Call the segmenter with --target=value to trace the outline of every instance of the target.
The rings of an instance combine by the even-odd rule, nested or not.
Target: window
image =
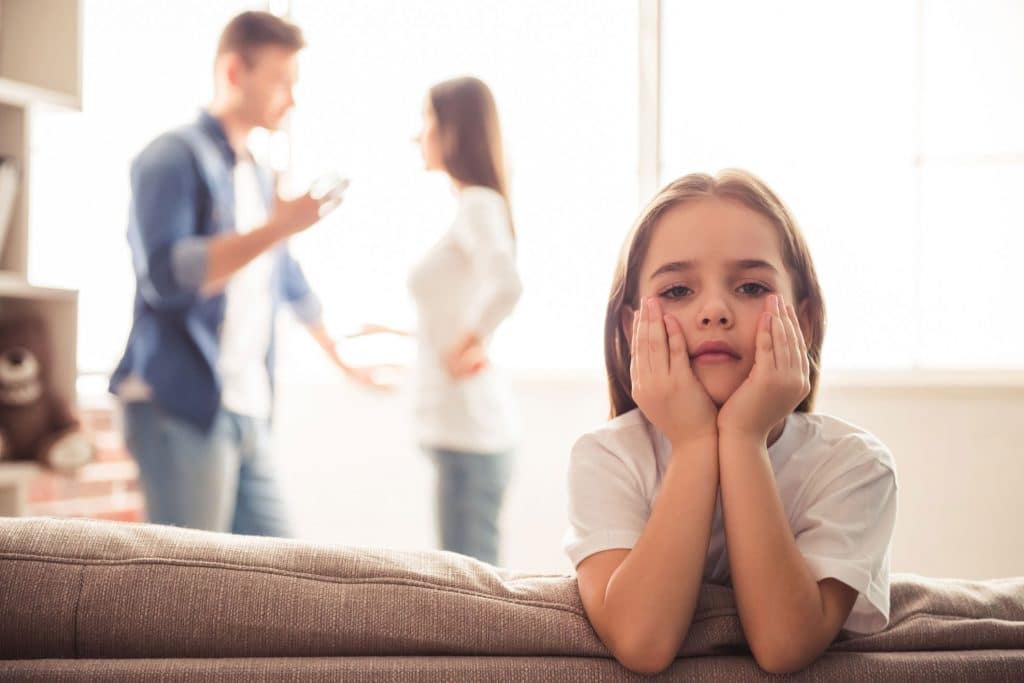
[[[341,330],[384,317],[410,324],[414,317],[405,282],[412,265],[453,219],[452,198],[443,178],[423,171],[418,148],[413,144],[427,90],[434,82],[471,73],[485,80],[495,93],[508,157],[518,260],[525,291],[514,315],[498,332],[495,351],[504,365],[537,368],[602,367],[604,305],[618,248],[636,212],[636,7],[632,3],[462,0],[431,3],[293,0],[292,19],[302,27],[308,38],[291,126],[293,167],[297,190],[321,173],[335,170],[353,179],[344,205],[320,225],[294,241],[295,252],[324,301],[329,327]],[[290,362],[299,363],[304,354],[294,353]]]
[[[1013,294],[1013,259],[1024,250],[1024,133],[1017,122],[1024,120],[1024,5],[1014,0],[925,0],[826,7],[810,1],[661,2],[661,99],[657,103],[637,101],[637,4],[628,2],[453,0],[442,2],[292,0],[289,12],[308,37],[289,133],[290,186],[297,191],[322,172],[342,172],[354,181],[342,208],[292,246],[324,301],[329,327],[340,332],[371,320],[412,323],[406,280],[408,269],[451,220],[452,203],[442,178],[424,172],[411,138],[418,129],[423,96],[432,82],[468,73],[482,77],[495,91],[505,132],[524,296],[514,316],[500,331],[496,351],[504,365],[523,368],[599,368],[602,364],[602,323],[611,271],[623,236],[637,213],[637,105],[661,110],[661,178],[737,165],[761,174],[789,203],[809,239],[826,294],[830,320],[824,363],[833,368],[1014,367],[1024,366],[1024,322]],[[80,289],[79,368],[106,373],[117,362],[130,321],[132,272],[125,238],[129,161],[154,135],[191,119],[212,94],[212,59],[219,31],[235,13],[266,2],[85,0],[84,108],[81,114],[40,110],[34,119],[29,270],[33,282]],[[284,368],[303,369],[304,353],[286,343]]]
[[[972,4],[962,0],[856,4],[839,7],[803,0],[775,3],[734,0],[719,3],[663,2],[662,179],[666,181],[687,172],[741,166],[761,175],[790,205],[807,236],[825,292],[830,321],[823,363],[838,368],[1003,367],[1024,365],[1024,323],[1011,285],[1013,262],[1024,246],[1024,210],[1015,198],[1024,182],[1024,138],[1018,122],[1024,118],[1024,51],[1018,38],[1024,30],[1024,6],[1013,0]]]

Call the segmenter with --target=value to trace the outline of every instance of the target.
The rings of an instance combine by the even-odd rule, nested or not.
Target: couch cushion
[[[587,621],[572,576],[532,574],[496,568],[456,554],[430,551],[404,551],[324,545],[288,540],[238,536],[150,525],[51,519],[0,519],[0,658],[267,657],[426,655],[528,655],[608,657]],[[982,582],[936,580],[897,574],[893,581],[891,629],[875,635],[840,640],[833,649],[853,651],[1024,649],[1024,579]],[[681,655],[743,653],[745,646],[730,589],[719,586],[703,586],[694,621]]]

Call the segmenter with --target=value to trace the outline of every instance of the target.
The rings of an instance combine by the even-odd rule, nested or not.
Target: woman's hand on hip
[[[453,379],[460,380],[475,375],[488,366],[488,360],[482,342],[475,332],[469,331],[460,335],[455,344],[450,348],[445,357],[445,363],[448,371]]]

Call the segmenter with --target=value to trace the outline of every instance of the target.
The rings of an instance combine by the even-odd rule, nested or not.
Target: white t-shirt
[[[843,628],[860,633],[873,633],[886,628],[889,612],[890,547],[897,509],[897,483],[893,459],[887,448],[874,436],[834,417],[793,412],[787,419],[782,435],[767,449],[778,491],[798,547],[816,580],[836,578],[860,593]],[[569,472],[569,524],[563,547],[575,566],[592,554],[609,549],[631,549],[642,534],[672,454],[669,440],[636,409],[612,419],[603,427],[580,438],[572,450]],[[720,495],[716,503],[703,581],[727,586],[731,581]]]
[[[515,262],[515,250],[506,200],[497,191],[472,185],[459,191],[457,215],[451,227],[412,270],[408,284],[417,308],[417,334],[416,421],[418,442],[426,448],[445,448],[476,453],[497,453],[512,449],[518,437],[518,418],[509,391],[492,365],[463,380],[454,380],[446,370],[445,355],[463,332],[473,330],[486,346],[498,325],[511,313],[521,294],[521,285]]]
[[[231,277],[226,288],[226,306],[221,335],[219,366],[222,382],[222,402],[225,408],[240,414],[267,419],[271,411],[271,388],[266,363],[272,326],[272,252],[264,252]],[[267,221],[267,209],[254,162],[240,159],[234,168],[235,210],[235,226],[238,233],[246,234]]]

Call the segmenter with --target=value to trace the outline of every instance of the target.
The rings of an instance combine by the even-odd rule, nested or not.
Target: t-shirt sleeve
[[[569,526],[564,539],[564,550],[575,567],[588,556],[606,550],[632,548],[641,535],[649,515],[649,507],[639,472],[632,463],[613,453],[593,435],[584,435],[575,445],[571,453],[568,477]]]
[[[897,509],[897,484],[894,470],[889,465],[888,452],[883,459],[872,453],[866,458],[858,456],[857,463],[847,467],[815,490],[809,492],[808,502],[794,525],[796,543],[816,579],[834,578],[855,589],[859,594],[854,606],[844,625],[846,630],[862,633],[873,633],[884,629],[888,623],[890,602],[890,549]]]

